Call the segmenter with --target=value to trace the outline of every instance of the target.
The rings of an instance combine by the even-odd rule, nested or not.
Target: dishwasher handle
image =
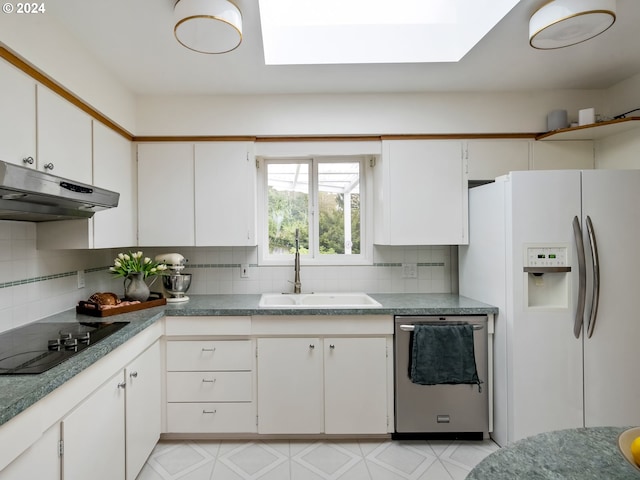
[[[414,331],[415,327],[415,325],[401,325],[399,326],[400,330],[408,332]],[[484,325],[476,324],[472,324],[473,330],[480,330],[484,328]],[[421,325],[442,325],[442,323],[424,323]]]

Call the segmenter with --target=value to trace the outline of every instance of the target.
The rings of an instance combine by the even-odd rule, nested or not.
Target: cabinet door
[[[45,432],[41,438],[6,467],[0,471],[0,480],[25,480],[29,479],[46,480],[59,480],[61,477],[61,470],[59,454],[60,426],[57,422]]]
[[[96,213],[93,218],[94,248],[106,248],[132,246],[137,244],[137,230],[136,165],[133,159],[132,145],[130,141],[98,122],[93,121],[93,184],[100,187],[115,191],[120,194],[118,207]]]
[[[468,179],[470,182],[475,181],[492,181],[497,177],[506,174],[511,171],[519,171],[528,170],[529,166],[529,140],[475,140],[467,142],[468,174]]]
[[[127,384],[126,393],[126,480],[134,480],[140,471],[157,442],[160,436],[161,426],[161,373],[160,344],[156,342],[126,367],[125,374]]]
[[[532,169],[539,170],[580,169],[591,169],[595,168],[595,154],[593,141],[589,140],[577,141],[539,141],[533,142]]]
[[[256,168],[252,142],[218,142],[195,144],[195,204],[196,246],[239,246],[256,245]]]
[[[32,165],[24,164],[23,159],[29,157],[36,159],[36,83],[29,77],[21,72],[5,61],[0,60],[0,103],[1,107],[0,112],[0,159],[16,164],[35,167],[35,159]]]
[[[109,480],[125,478],[125,390],[120,386],[124,384],[124,374],[120,372],[105,383],[67,416],[62,420],[62,437],[64,441],[63,476],[64,480]]]
[[[387,351],[385,338],[325,338],[324,343],[325,385],[325,434],[371,434],[388,432],[387,417]]]
[[[91,118],[78,108],[47,88],[37,85],[37,142],[38,154],[37,165],[39,170],[47,171],[55,175],[90,184],[92,183],[92,125]]]
[[[377,180],[382,182],[382,189],[375,187],[378,198],[376,202],[376,220],[375,243],[393,245],[445,245],[466,244],[468,240],[467,174],[462,154],[462,141],[401,140],[384,142],[381,163],[382,174],[376,175]]]
[[[322,348],[319,338],[258,338],[257,343],[258,347],[257,369],[258,389],[257,393],[258,405],[258,434],[268,434],[321,433],[323,429],[323,407]]]
[[[138,246],[194,246],[194,183],[193,145],[185,143],[139,144],[138,149]]]
[[[38,250],[91,249],[96,248],[129,247],[137,244],[137,222],[135,190],[135,181],[136,171],[131,148],[131,142],[99,123],[94,121],[94,136],[93,149],[94,153],[93,184],[120,193],[118,207],[98,212],[90,219],[81,219],[50,222],[41,222],[37,224],[37,246]]]

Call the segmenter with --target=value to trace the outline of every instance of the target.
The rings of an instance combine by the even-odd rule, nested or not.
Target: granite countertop
[[[362,315],[374,314],[381,315],[483,315],[498,313],[498,308],[461,296],[450,294],[377,294],[368,294],[383,306],[376,308],[262,308],[258,306],[260,299],[260,294],[250,295],[189,295],[190,301],[183,303],[166,304],[166,314],[174,316],[209,315]]]
[[[498,314],[498,308],[466,298],[449,294],[370,294],[382,304],[382,308],[344,309],[289,309],[259,308],[260,295],[190,295],[190,301],[180,304],[169,304],[107,318],[110,320],[131,322],[128,325],[48,371],[37,375],[22,375],[0,376],[0,425],[5,423],[128,340],[166,315],[175,316],[214,316],[219,315],[234,316],[275,315],[352,315],[373,314],[396,315],[455,315]],[[40,320],[48,322],[73,322],[82,321],[95,322],[97,318],[76,313],[75,308]]]
[[[627,462],[618,448],[618,436],[630,427],[595,427],[554,431],[533,436],[516,442],[491,454],[482,461],[471,471],[465,480],[515,480],[519,479],[534,480],[621,480],[640,479],[640,472]]]

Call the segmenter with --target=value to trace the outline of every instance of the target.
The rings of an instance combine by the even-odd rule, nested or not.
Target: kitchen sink
[[[382,305],[365,293],[358,293],[348,292],[346,293],[318,293],[296,294],[286,294],[274,293],[262,294],[259,304],[259,308],[294,308],[298,309],[307,308],[378,308]]]

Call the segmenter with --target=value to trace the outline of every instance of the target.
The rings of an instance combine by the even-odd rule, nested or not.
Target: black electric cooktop
[[[36,322],[0,334],[0,375],[17,375],[42,373],[63,362],[77,353],[107,337],[124,326],[129,322],[100,322],[58,323]]]

